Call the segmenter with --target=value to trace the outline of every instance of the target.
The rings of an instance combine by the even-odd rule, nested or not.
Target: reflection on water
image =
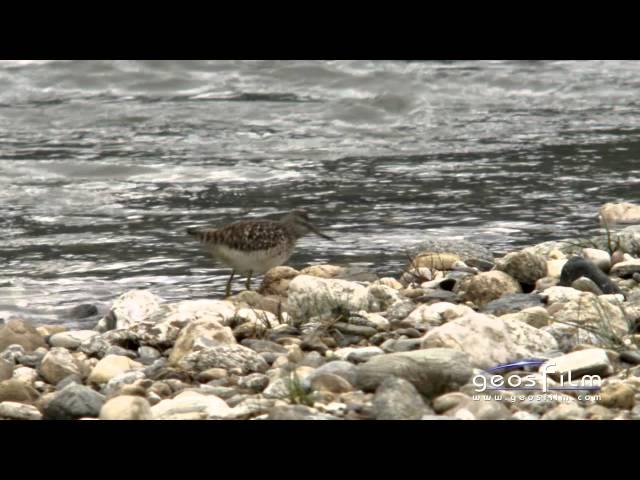
[[[70,321],[63,312],[80,303],[105,305],[126,288],[149,288],[167,299],[221,297],[229,270],[211,262],[199,245],[183,232],[188,225],[221,225],[240,218],[275,216],[294,207],[306,207],[336,242],[304,237],[289,264],[295,267],[321,262],[366,264],[381,275],[397,275],[406,260],[405,252],[427,236],[464,238],[487,246],[497,254],[540,241],[594,233],[596,208],[608,201],[637,201],[640,184],[638,94],[640,66],[639,62],[184,62],[10,62],[0,62],[0,224],[4,233],[0,251],[0,317],[23,313],[39,321]]]

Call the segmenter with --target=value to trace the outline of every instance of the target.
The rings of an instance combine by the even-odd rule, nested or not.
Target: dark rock
[[[77,384],[82,385],[82,377],[76,374],[70,374],[58,382],[55,386],[56,390],[60,391],[67,387],[69,385],[73,384],[73,383]]]
[[[387,377],[380,385],[376,391],[373,401],[373,408],[376,419],[381,420],[419,420],[423,415],[430,414],[434,413],[425,403],[413,384],[401,378],[395,377]]]
[[[516,313],[524,309],[537,306],[543,306],[545,302],[544,297],[538,294],[506,294],[499,298],[488,303],[481,308],[480,307],[480,312],[497,316],[504,315],[510,313]]]
[[[46,347],[47,345],[44,339],[31,323],[25,320],[17,319],[8,320],[3,326],[0,326],[0,352],[4,351],[9,346],[15,344],[21,345],[28,353],[40,347]]]
[[[21,402],[31,402],[36,400],[39,396],[38,392],[33,388],[17,380],[11,379],[0,382],[0,402],[6,401]]]
[[[47,351],[42,349],[42,350],[35,351],[31,353],[27,353],[17,356],[16,360],[21,365],[33,368],[37,368],[40,364],[45,355],[46,355]]]
[[[70,420],[85,417],[98,417],[102,406],[105,402],[105,397],[89,387],[76,384],[71,384],[57,394],[44,408],[44,419],[53,420]]]
[[[622,293],[618,287],[611,281],[607,275],[603,272],[592,262],[580,256],[572,256],[565,264],[561,272],[559,286],[570,286],[577,278],[584,276],[591,279],[605,294],[613,294]]]
[[[634,351],[623,351],[620,355],[620,360],[621,360],[628,363],[635,364],[640,364],[640,352]]]
[[[74,319],[82,319],[97,315],[98,315],[98,310],[96,306],[92,304],[81,304],[72,308],[68,314],[69,318]]]

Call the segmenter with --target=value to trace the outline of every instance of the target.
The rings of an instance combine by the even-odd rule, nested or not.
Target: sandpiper
[[[322,233],[311,223],[307,211],[300,209],[291,211],[280,220],[259,219],[236,222],[218,229],[212,228],[187,228],[187,233],[195,237],[204,244],[214,258],[221,261],[233,269],[226,286],[225,297],[229,296],[231,292],[231,282],[236,272],[247,274],[246,289],[251,290],[251,276],[255,273],[261,274],[276,266],[282,265],[289,259],[293,252],[297,240],[311,231],[328,240],[334,239]]]

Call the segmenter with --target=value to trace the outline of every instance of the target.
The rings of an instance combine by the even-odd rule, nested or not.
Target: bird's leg
[[[231,294],[231,283],[235,273],[235,270],[232,270],[232,272],[226,286],[225,294],[225,298],[229,297]]]
[[[245,284],[247,290],[251,290],[251,279],[252,271],[249,271],[246,282],[246,286]]]

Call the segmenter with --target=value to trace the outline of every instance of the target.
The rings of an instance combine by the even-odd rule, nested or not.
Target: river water
[[[595,233],[597,207],[608,201],[639,201],[640,183],[640,62],[630,61],[121,61],[1,61],[0,68],[0,318],[23,316],[37,323],[64,323],[92,328],[95,319],[73,321],[65,313],[76,304],[93,303],[103,309],[124,290],[146,287],[168,300],[221,297],[230,270],[214,263],[184,229],[192,225],[222,225],[237,219],[276,216],[294,207],[306,208],[335,243],[311,235],[302,239],[288,265],[299,268],[320,262],[362,266],[383,275],[398,275],[406,261],[406,251],[426,237],[463,238],[486,246],[497,255],[537,242]]]

